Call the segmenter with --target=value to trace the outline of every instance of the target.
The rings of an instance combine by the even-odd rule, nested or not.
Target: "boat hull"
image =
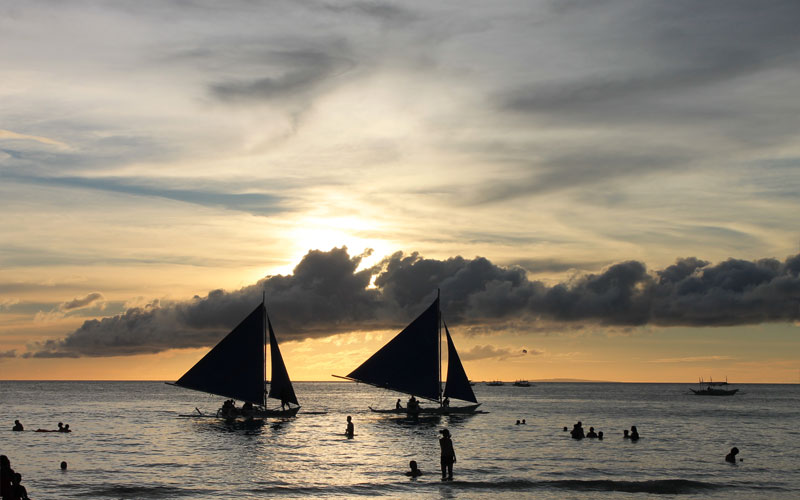
[[[719,389],[704,389],[700,390],[690,389],[695,395],[710,396],[731,396],[738,392],[738,389],[727,390]]]
[[[279,418],[284,417],[295,417],[299,410],[300,406],[283,410],[284,409],[277,409],[255,408],[253,410],[241,412],[240,410],[232,413],[226,413],[221,410],[217,412],[217,416],[221,418],[254,418],[277,417]]]
[[[459,407],[453,407],[453,406],[444,408],[442,407],[420,408],[419,412],[415,413],[410,413],[404,408],[399,409],[395,408],[389,409],[378,409],[370,407],[369,408],[373,413],[413,415],[415,414],[422,415],[436,415],[463,414],[474,413],[481,404],[482,403]]]

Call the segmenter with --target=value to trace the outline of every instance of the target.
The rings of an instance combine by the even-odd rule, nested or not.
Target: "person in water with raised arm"
[[[439,431],[442,435],[439,441],[441,452],[441,464],[442,480],[453,480],[453,465],[457,460],[449,430],[445,428]]]
[[[353,438],[354,436],[354,425],[352,422],[352,418],[351,416],[347,416],[347,425],[345,433],[345,436],[349,438]]]

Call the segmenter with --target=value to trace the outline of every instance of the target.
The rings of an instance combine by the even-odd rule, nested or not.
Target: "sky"
[[[470,379],[568,379],[694,383],[701,377],[741,382],[800,383],[800,42],[798,2],[686,1],[381,2],[51,1],[0,2],[0,379],[176,380],[259,303],[263,294],[293,380],[330,380],[355,368],[430,305],[440,289],[442,310]]]

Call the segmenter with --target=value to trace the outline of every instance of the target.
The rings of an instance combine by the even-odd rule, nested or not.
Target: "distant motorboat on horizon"
[[[728,386],[727,377],[725,381],[717,382],[710,381],[706,382],[701,379],[699,381],[700,389],[690,389],[694,395],[713,396],[731,396],[737,393],[739,389],[722,389],[721,386]]]

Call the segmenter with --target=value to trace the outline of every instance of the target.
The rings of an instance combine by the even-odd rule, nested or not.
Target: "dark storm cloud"
[[[515,264],[534,274],[543,273],[556,273],[574,270],[595,270],[606,266],[609,262],[599,261],[570,261],[553,258],[548,258],[544,259],[538,258],[532,258],[516,261]]]
[[[517,331],[536,327],[538,321],[563,322],[566,326],[584,323],[617,326],[657,325],[662,326],[718,326],[797,321],[800,317],[800,254],[783,261],[764,259],[755,262],[732,259],[713,265],[693,257],[681,259],[666,269],[648,272],[644,264],[632,260],[615,264],[598,273],[587,273],[553,286],[530,280],[522,268],[497,266],[484,258],[425,259],[417,254],[394,253],[374,267],[358,270],[363,256],[350,256],[345,248],[308,252],[290,275],[270,276],[250,286],[231,292],[215,290],[186,302],[154,303],[110,317],[90,320],[62,339],[44,342],[22,356],[32,357],[107,356],[158,352],[172,348],[211,346],[259,303],[264,291],[277,335],[283,340],[323,337],[347,331],[377,329],[398,329],[430,304],[440,287],[442,313],[450,326],[494,325],[497,330],[512,322]]]

